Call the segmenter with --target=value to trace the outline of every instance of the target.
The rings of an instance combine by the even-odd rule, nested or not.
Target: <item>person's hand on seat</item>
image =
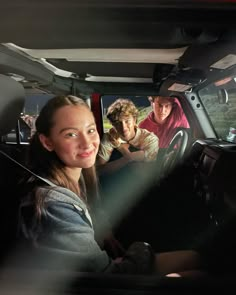
[[[144,161],[144,151],[139,150],[141,151],[130,152],[129,157],[131,161],[135,162],[139,162]]]
[[[129,149],[130,145],[129,143],[122,143],[117,149],[124,157],[128,157],[128,158],[130,157],[130,153],[131,153]]]
[[[140,150],[138,151],[134,151],[132,152],[129,150],[130,144],[126,143],[122,143],[118,148],[119,152],[121,152],[123,156],[131,162],[139,162],[144,160],[144,151]]]

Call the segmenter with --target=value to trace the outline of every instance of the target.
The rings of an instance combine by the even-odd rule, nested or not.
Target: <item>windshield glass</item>
[[[202,102],[208,114],[214,128],[219,138],[227,141],[236,143],[236,83],[235,81],[236,77],[230,76],[210,84],[204,88],[199,91],[199,95]]]

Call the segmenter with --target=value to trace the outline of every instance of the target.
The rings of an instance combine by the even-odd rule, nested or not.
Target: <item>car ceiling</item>
[[[195,57],[199,57],[198,51],[193,49],[201,47],[203,56],[205,48],[208,44],[219,44],[216,42],[235,42],[235,27],[236,23],[235,16],[236,5],[226,1],[185,1],[127,0],[123,1],[113,0],[80,0],[47,0],[36,1],[19,0],[15,1],[1,1],[0,18],[0,43],[12,43],[24,48],[32,49],[38,52],[38,58],[43,57],[47,62],[60,69],[74,73],[81,78],[89,76],[139,77],[152,79],[157,63],[164,63],[177,64],[180,59],[183,66],[188,67],[191,60],[195,60]],[[63,50],[67,49],[90,50],[108,50],[103,59],[97,57],[83,60],[79,57],[75,60],[69,58],[65,52],[54,58],[50,51],[55,53],[55,49]],[[127,55],[118,60],[109,60],[109,51],[114,49],[126,50]],[[148,50],[157,50],[165,50],[163,55],[160,51],[156,51],[156,57],[145,62],[145,58],[152,56]],[[135,61],[131,60],[135,55],[135,50],[143,51],[141,57]],[[182,56],[187,46],[191,48],[186,55],[187,65]],[[40,56],[40,49],[48,52],[49,56]],[[207,56],[203,62],[209,64],[215,62],[214,58],[206,61]],[[173,50],[178,52],[173,63]],[[118,52],[113,52],[113,56],[119,57]],[[81,52],[77,51],[77,57],[81,56]],[[215,56],[212,47],[210,52]],[[198,60],[197,65],[202,63]]]

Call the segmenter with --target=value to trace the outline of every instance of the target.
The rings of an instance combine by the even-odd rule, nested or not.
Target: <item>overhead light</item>
[[[217,69],[226,69],[236,64],[236,55],[234,54],[230,54],[226,56],[215,63],[210,66]]]
[[[177,83],[173,83],[168,89],[169,91],[184,92],[190,90],[192,87],[192,85],[183,84]]]

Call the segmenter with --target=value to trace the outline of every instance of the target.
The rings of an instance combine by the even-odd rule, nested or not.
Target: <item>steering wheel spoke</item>
[[[162,174],[165,175],[175,168],[174,167],[183,159],[183,158],[187,148],[189,139],[189,135],[186,129],[181,129],[176,132],[164,154],[162,162],[161,171]]]

